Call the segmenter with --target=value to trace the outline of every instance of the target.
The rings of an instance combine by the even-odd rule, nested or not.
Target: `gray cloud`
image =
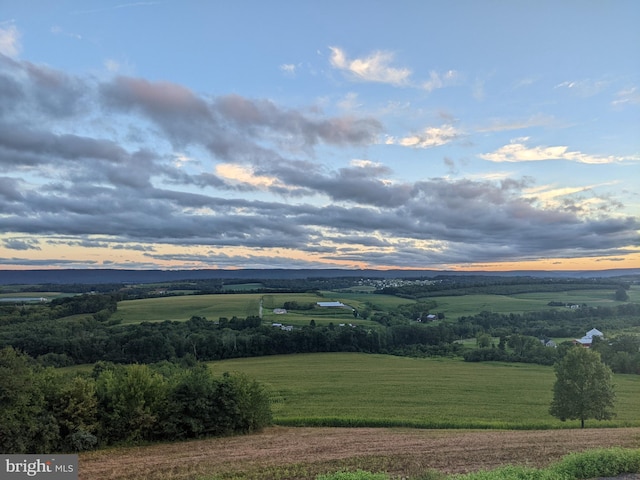
[[[612,199],[601,198],[599,217],[583,207],[578,197],[566,197],[564,205],[551,207],[527,193],[531,179],[500,181],[433,179],[396,181],[391,167],[374,163],[347,159],[334,169],[318,158],[321,145],[340,153],[342,148],[371,146],[383,131],[382,123],[371,117],[330,117],[311,109],[287,109],[270,100],[245,98],[237,95],[203,96],[177,84],[121,76],[108,81],[72,77],[49,68],[0,56],[0,233],[10,233],[4,247],[16,250],[39,248],[37,241],[26,241],[22,235],[39,236],[73,246],[143,251],[150,261],[180,260],[190,264],[213,263],[221,265],[279,266],[265,248],[293,249],[315,255],[319,262],[428,267],[435,264],[510,261],[541,258],[601,255],[618,258],[640,242],[638,218],[616,216],[622,205]],[[252,250],[246,256],[161,254],[156,244],[189,246],[242,247]],[[226,176],[216,168],[225,163],[246,168],[249,181]],[[198,162],[177,164],[173,161],[177,151],[195,152]],[[21,259],[4,259],[4,264],[33,264]],[[311,266],[299,259],[281,266]],[[455,161],[444,160],[453,169]]]

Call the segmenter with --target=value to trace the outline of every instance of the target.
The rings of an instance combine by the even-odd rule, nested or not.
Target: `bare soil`
[[[236,478],[253,479],[312,479],[318,474],[344,469],[361,469],[373,471],[385,471],[394,476],[414,476],[431,469],[447,473],[461,473],[493,468],[507,464],[515,464],[542,467],[560,459],[566,453],[616,446],[640,449],[640,428],[521,431],[477,431],[353,428],[305,428],[271,427],[258,434],[137,447],[110,449],[80,455],[79,480],[191,480],[205,476],[226,479]]]

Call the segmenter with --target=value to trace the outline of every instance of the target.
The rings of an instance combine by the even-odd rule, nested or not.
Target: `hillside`
[[[472,272],[427,270],[379,270],[367,269],[363,270],[329,269],[247,269],[231,270],[213,269],[191,270],[131,270],[109,269],[41,269],[37,270],[0,270],[0,285],[17,284],[88,284],[111,283],[149,283],[204,279],[287,279],[357,277],[402,278],[434,277],[440,275],[526,276],[550,278],[586,278],[632,276],[640,276],[640,269],[617,269],[590,271],[490,271],[483,272],[477,271]]]

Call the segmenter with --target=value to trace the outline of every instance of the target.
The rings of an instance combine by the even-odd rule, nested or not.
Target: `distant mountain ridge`
[[[351,277],[404,278],[435,277],[440,275],[455,276],[528,276],[538,278],[604,278],[640,275],[640,268],[595,270],[583,271],[544,271],[528,270],[506,271],[458,271],[436,270],[405,270],[401,269],[387,270],[366,269],[362,270],[338,269],[241,269],[235,270],[213,269],[185,270],[136,270],[114,269],[50,269],[28,270],[0,270],[0,285],[22,284],[93,284],[114,283],[137,284],[192,280],[215,279],[242,280],[324,278]]]

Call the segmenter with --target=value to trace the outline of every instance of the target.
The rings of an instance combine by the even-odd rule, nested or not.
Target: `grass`
[[[506,295],[491,295],[487,294],[475,295],[453,296],[431,297],[439,305],[433,310],[445,314],[448,319],[456,319],[461,316],[469,316],[485,311],[497,313],[523,313],[533,311],[540,311],[567,308],[565,307],[551,307],[547,304],[552,301],[580,304],[587,304],[587,306],[611,306],[623,303],[613,300],[613,292],[606,290],[578,290],[565,292],[543,292]]]
[[[468,363],[452,359],[419,359],[379,355],[340,353],[291,355],[227,360],[210,364],[216,372],[235,371],[246,373],[267,386],[272,391],[274,419],[277,424],[317,426],[371,426],[382,427],[401,426],[431,428],[516,428],[521,429],[577,427],[578,421],[559,422],[548,414],[555,378],[552,368],[528,364]],[[640,425],[637,409],[637,399],[640,395],[640,375],[616,375],[614,381],[617,387],[617,418],[607,422],[587,421],[587,426],[605,426]]]
[[[194,316],[201,316],[211,320],[217,320],[221,317],[230,318],[234,316],[244,318],[251,315],[258,315],[260,296],[255,294],[218,294],[216,295],[196,295],[174,296],[134,300],[129,300],[118,302],[118,311],[114,314],[113,319],[122,319],[122,323],[154,322],[167,320],[178,321],[185,321]]]

